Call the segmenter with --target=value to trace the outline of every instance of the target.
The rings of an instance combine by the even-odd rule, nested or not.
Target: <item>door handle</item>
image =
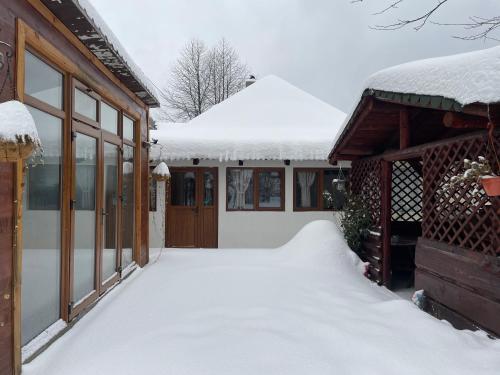
[[[102,216],[107,216],[110,215],[106,212],[105,211],[103,208],[101,212]]]

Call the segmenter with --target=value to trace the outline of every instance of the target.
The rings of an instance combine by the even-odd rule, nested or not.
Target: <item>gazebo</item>
[[[488,160],[494,174],[500,174],[498,162],[500,113],[500,47],[470,53],[412,62],[381,71],[369,78],[360,100],[345,122],[335,141],[329,159],[332,164],[340,160],[352,160],[350,184],[351,192],[365,201],[371,216],[371,228],[364,239],[361,255],[369,264],[367,275],[373,280],[394,289],[412,287],[425,293],[424,308],[437,316],[448,320],[459,328],[480,327],[496,335],[500,334],[500,197],[487,195],[478,182],[467,181],[449,186],[453,176],[463,173],[464,159],[475,160],[482,156]]]

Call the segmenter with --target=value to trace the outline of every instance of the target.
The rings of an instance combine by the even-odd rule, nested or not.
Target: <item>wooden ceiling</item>
[[[473,106],[464,109],[464,112],[473,112],[468,115],[462,113],[452,116],[450,110],[423,107],[391,102],[366,95],[359,103],[348,124],[341,135],[330,155],[330,162],[334,163],[339,160],[354,160],[397,150],[408,147],[412,147],[470,132],[479,128],[485,128],[487,123],[486,110],[477,106]],[[448,122],[445,126],[444,118],[448,113]],[[468,124],[472,124],[469,128]]]

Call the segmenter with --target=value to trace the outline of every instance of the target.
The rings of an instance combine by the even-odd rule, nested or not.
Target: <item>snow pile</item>
[[[459,331],[419,310],[415,305],[372,283],[362,276],[362,263],[346,246],[340,233],[331,221],[317,221],[309,224],[286,245],[278,249],[168,250],[156,262],[135,273],[120,286],[113,291],[42,355],[23,367],[23,374],[79,375],[84,374],[158,374],[251,375],[260,374],[313,375],[350,374],[420,375],[427,374],[455,375],[459,374],[496,375],[500,366],[500,341],[489,340],[482,332]]]
[[[151,131],[151,139],[158,139],[158,144],[152,146],[151,158],[155,160],[177,160],[198,158],[224,161],[237,160],[326,160],[332,145],[332,141],[345,117],[344,113],[277,77],[272,75],[263,78],[197,117],[186,124],[158,123],[158,130]]]
[[[486,104],[500,102],[500,46],[487,49],[449,56],[416,61],[400,65],[383,70],[371,76],[368,80],[365,87],[371,89],[408,94],[415,94],[437,96],[453,99],[462,105],[478,102]]]
[[[170,176],[170,172],[168,167],[166,163],[164,162],[160,162],[154,169],[152,173],[155,175],[164,177],[168,177]]]
[[[33,118],[26,107],[20,101],[7,101],[9,102],[0,103],[0,141],[3,143],[26,144],[34,144],[35,149],[40,147],[40,141]]]
[[[92,5],[89,0],[73,0],[84,12],[88,17],[90,22],[97,27],[100,34],[90,34],[86,37],[89,39],[100,39],[105,38],[107,42],[115,51],[132,73],[134,76],[149,92],[158,102],[158,94],[155,86],[143,72],[130,56],[106,23]],[[104,57],[110,59],[112,58],[108,52],[103,52],[104,56],[96,56],[99,57]]]

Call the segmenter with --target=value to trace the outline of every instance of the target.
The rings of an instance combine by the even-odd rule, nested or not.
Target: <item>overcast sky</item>
[[[492,41],[465,41],[452,38],[453,35],[467,33],[462,28],[437,26],[430,24],[418,32],[410,28],[397,31],[377,31],[369,29],[369,25],[386,24],[406,15],[414,15],[436,4],[436,0],[408,0],[398,9],[379,16],[371,15],[388,4],[388,0],[365,0],[360,4],[353,4],[349,0],[126,0],[90,0],[136,62],[158,86],[164,85],[170,68],[178,56],[180,50],[188,40],[195,37],[203,40],[210,46],[224,36],[236,49],[258,78],[273,73],[346,112],[350,109],[359,98],[364,80],[371,74],[383,68],[417,59],[463,52],[494,46],[500,43]],[[441,22],[465,22],[469,15],[485,16],[500,15],[500,0],[452,0],[433,20]]]

